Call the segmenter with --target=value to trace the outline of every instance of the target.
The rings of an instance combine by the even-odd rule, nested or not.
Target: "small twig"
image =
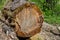
[[[60,34],[55,33],[51,30],[49,31],[55,35],[60,36]]]
[[[1,23],[2,22],[8,26],[10,26],[10,25],[0,18]]]

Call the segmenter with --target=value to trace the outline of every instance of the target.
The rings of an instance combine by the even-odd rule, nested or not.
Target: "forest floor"
[[[60,28],[59,30],[57,26],[53,26],[45,22],[44,22],[42,27],[41,32],[32,37],[31,36],[31,40],[60,40]],[[19,40],[15,37],[17,36],[15,34],[10,34],[12,35],[11,37],[15,39],[12,39],[8,36],[6,36],[6,34],[2,31],[1,24],[0,26],[0,40],[16,40],[16,39]],[[16,36],[12,36],[14,35],[15,35]]]
[[[44,21],[41,32],[40,33],[36,35],[31,38],[33,40],[60,40],[60,29],[57,28],[59,27],[53,26],[51,25],[45,22]]]

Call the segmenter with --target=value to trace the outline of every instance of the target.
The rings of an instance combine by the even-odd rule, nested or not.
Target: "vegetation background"
[[[59,25],[60,27],[60,0],[28,0],[34,2],[35,2],[35,3],[40,9],[41,10],[43,11],[44,17],[44,21],[53,25],[57,25],[55,26]],[[0,0],[0,11],[3,7],[5,1],[6,3],[6,0]]]

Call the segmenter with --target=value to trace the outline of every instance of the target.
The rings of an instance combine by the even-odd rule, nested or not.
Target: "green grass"
[[[0,5],[0,11],[2,9],[3,5]]]
[[[0,0],[0,11],[2,9],[6,0],[2,0],[1,2]]]
[[[55,16],[57,15],[51,16],[46,16],[45,14],[44,20],[45,22],[58,26],[56,25],[60,25],[60,16]]]

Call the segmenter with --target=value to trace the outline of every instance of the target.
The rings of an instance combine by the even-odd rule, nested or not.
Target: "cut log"
[[[19,37],[30,37],[38,33],[41,31],[42,23],[43,23],[43,16],[41,10],[39,10],[39,8],[34,3],[27,2],[17,7],[17,8],[14,8],[14,6],[12,6],[12,4],[9,5],[7,5],[8,7],[7,8],[5,7],[2,12],[6,20],[6,16],[9,17],[7,18],[8,20],[7,21],[9,22],[9,24],[14,23],[15,26],[13,29],[14,29],[18,37],[19,36]],[[13,11],[11,10],[11,7],[12,7]],[[9,19],[11,22],[9,22]],[[11,21],[12,19],[13,21]],[[7,15],[5,16],[5,15]],[[11,6],[10,5],[11,5]],[[9,6],[10,6],[10,7]],[[14,9],[13,8],[14,8]],[[11,20],[10,20],[11,19]]]
[[[40,32],[41,30],[42,25],[43,21],[43,17],[41,16],[43,16],[41,11],[38,9],[36,5],[29,3],[31,4],[26,3],[28,4],[25,4],[25,6],[21,11],[16,14],[16,16],[15,20],[17,23],[16,24],[16,28],[15,29],[18,36],[23,37],[30,37]]]

